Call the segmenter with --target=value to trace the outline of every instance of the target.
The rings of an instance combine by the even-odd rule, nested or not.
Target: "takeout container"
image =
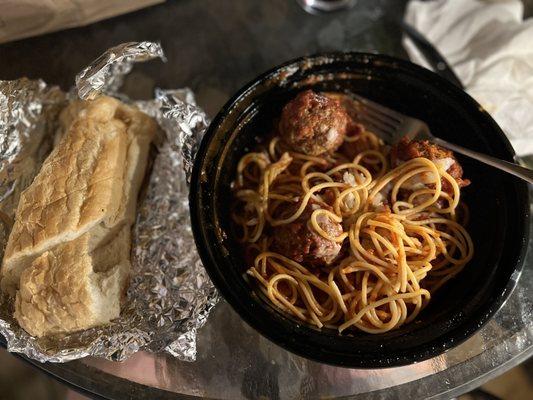
[[[298,92],[305,89],[355,92],[405,114],[426,121],[434,134],[453,143],[512,162],[515,153],[505,135],[485,110],[463,91],[432,72],[408,62],[384,55],[356,53],[329,53],[295,59],[264,73],[237,92],[224,106],[209,127],[198,151],[193,171],[189,198],[193,231],[201,259],[216,287],[242,318],[259,332],[282,347],[299,355],[321,362],[343,366],[367,368],[390,367],[414,363],[440,354],[466,340],[494,315],[511,293],[520,274],[528,240],[529,207],[527,184],[509,175],[468,159],[460,158],[466,175],[473,183],[463,191],[463,197],[470,209],[470,221],[467,227],[475,244],[475,256],[459,275],[436,293],[428,306],[415,321],[390,332],[374,335],[351,331],[340,334],[335,330],[315,328],[280,312],[254,290],[255,284],[247,278],[242,246],[231,235],[229,211],[232,200],[230,185],[235,176],[237,162],[243,154],[256,146],[257,138],[270,133],[274,119],[279,116],[282,106]]]

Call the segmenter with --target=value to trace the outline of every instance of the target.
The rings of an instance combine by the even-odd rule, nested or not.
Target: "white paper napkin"
[[[441,52],[463,83],[468,93],[473,97],[490,113],[507,135],[518,155],[533,154],[533,19],[523,20],[523,4],[518,0],[440,0],[425,2],[412,0],[407,6],[405,20],[419,31]],[[409,40],[405,40],[404,44],[412,61],[427,67],[418,51]]]

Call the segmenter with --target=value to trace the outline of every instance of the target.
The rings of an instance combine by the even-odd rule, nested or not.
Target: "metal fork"
[[[358,95],[352,96],[360,103],[361,107],[359,116],[361,121],[383,139],[387,143],[397,143],[401,138],[406,137],[410,140],[417,139],[427,140],[453,151],[477,160],[491,166],[511,174],[533,184],[533,170],[477,152],[473,151],[446,141],[432,135],[427,124],[418,119],[407,116],[383,106],[370,100]]]

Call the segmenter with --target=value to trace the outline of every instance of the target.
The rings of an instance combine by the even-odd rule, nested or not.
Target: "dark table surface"
[[[196,93],[198,103],[212,116],[237,89],[260,73],[288,59],[325,50],[349,50],[378,52],[404,57],[399,29],[387,21],[389,17],[401,19],[406,1],[392,0],[358,0],[355,7],[346,12],[317,16],[307,14],[292,0],[170,0],[163,4],[81,28],[67,30],[21,41],[0,45],[0,79],[39,78],[67,89],[72,86],[75,74],[104,50],[122,42],[148,40],[160,41],[168,58],[168,63],[154,62],[137,65],[125,82],[124,92],[135,98],[150,98],[154,87],[173,88],[188,86]],[[533,255],[530,250],[524,273],[515,291],[505,306],[487,326],[469,340],[446,354],[412,366],[381,370],[360,370],[336,368],[314,363],[288,353],[260,336],[242,322],[226,303],[220,302],[198,337],[198,360],[194,363],[181,362],[167,355],[139,353],[123,364],[89,358],[64,364],[35,364],[47,372],[93,395],[111,399],[204,397],[229,399],[244,398],[397,398],[400,394],[407,398],[448,398],[469,390],[518,363],[533,353],[533,318],[528,294],[533,290]],[[530,11],[533,1],[526,0],[526,5]]]
[[[326,50],[346,50],[375,51],[396,55],[403,55],[400,32],[382,19],[385,14],[402,17],[406,1],[394,0],[359,0],[351,11],[324,16],[312,16],[303,11],[294,0],[170,0],[163,4],[81,28],[67,30],[38,37],[0,45],[0,79],[15,79],[20,77],[39,78],[67,89],[73,84],[75,75],[89,62],[101,54],[103,50],[123,42],[149,40],[161,42],[168,59],[166,64],[154,62],[137,66],[127,83],[130,94],[140,97],[151,96],[153,86],[172,88],[187,86],[193,89],[199,103],[210,115],[214,114],[233,92],[260,73],[280,63],[299,56]]]

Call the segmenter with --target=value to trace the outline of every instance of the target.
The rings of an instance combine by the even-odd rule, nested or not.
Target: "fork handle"
[[[491,166],[511,174],[524,180],[533,185],[533,170],[521,166],[513,163],[502,160],[480,153],[468,149],[448,142],[439,138],[435,137],[431,140],[439,145],[461,154],[477,160]]]

